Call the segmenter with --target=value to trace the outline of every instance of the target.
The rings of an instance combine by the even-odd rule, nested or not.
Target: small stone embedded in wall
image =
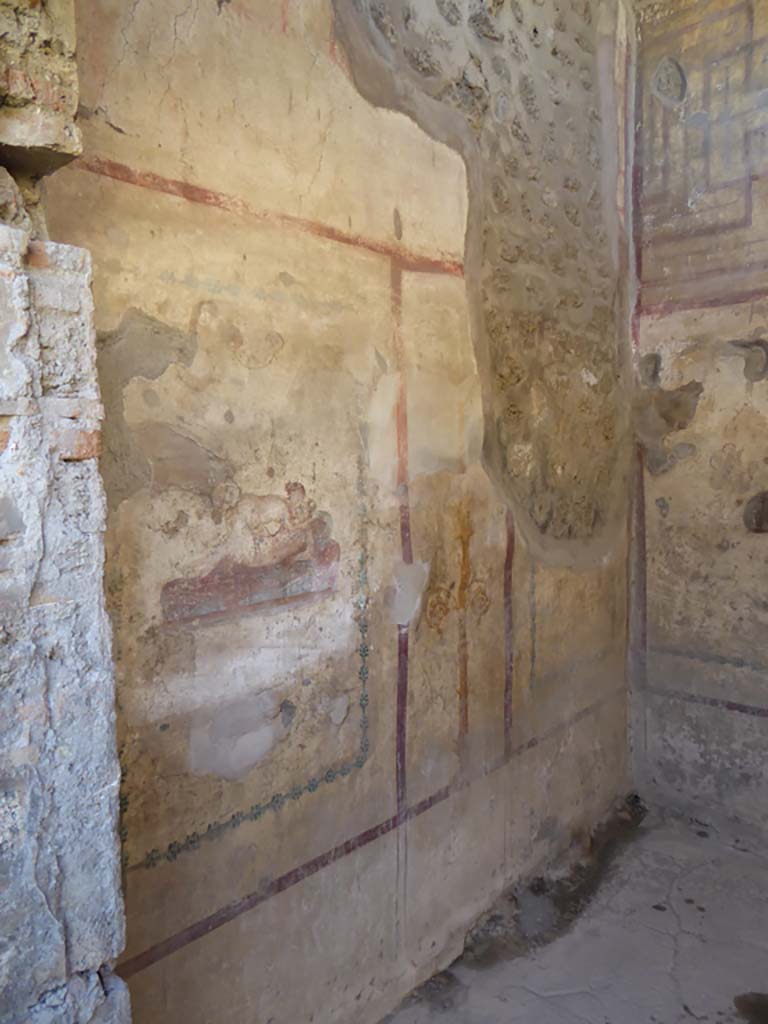
[[[0,499],[0,542],[5,543],[14,537],[22,533],[24,529],[24,521],[16,504],[10,496],[2,496]]]
[[[447,22],[453,27],[458,26],[462,19],[462,12],[457,0],[436,0],[437,7],[440,13]]]
[[[665,56],[660,61],[653,75],[652,88],[656,96],[669,106],[676,106],[684,101],[687,90],[687,83],[685,74],[681,65],[672,56]]]

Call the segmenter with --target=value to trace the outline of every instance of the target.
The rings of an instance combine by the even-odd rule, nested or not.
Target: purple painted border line
[[[409,565],[413,563],[413,552],[409,495],[407,370],[402,325],[403,265],[394,255],[391,260],[390,275],[391,307],[393,342],[399,380],[396,413],[397,478],[400,507],[400,524],[401,556],[404,563]],[[409,625],[397,626],[396,730],[395,769],[396,783],[396,811],[398,819],[402,819],[407,807],[407,733],[409,670]]]
[[[504,689],[504,747],[505,759],[511,755],[512,713],[514,674],[514,631],[512,578],[515,548],[515,532],[514,519],[510,509],[506,515],[506,525],[507,543],[504,567],[503,586],[505,658]]]
[[[399,624],[398,628],[396,711],[396,739],[395,762],[397,815],[401,816],[405,813],[407,798],[406,768],[407,748],[407,726],[409,659],[409,626]]]
[[[707,298],[693,296],[679,300],[663,300],[653,303],[647,303],[642,291],[640,293],[641,299],[639,312],[641,317],[662,317],[677,312],[699,309],[720,308],[743,304],[762,300],[768,297],[768,288],[760,287],[750,290],[733,293],[721,292],[714,296]]]
[[[646,692],[654,696],[730,711],[760,718],[768,718],[768,708],[722,699],[675,691],[670,691],[653,687],[647,687]]]
[[[115,971],[126,980],[191,943],[230,922],[242,914],[258,906],[273,896],[288,889],[345,856],[387,834],[399,825],[396,815],[282,875],[254,892],[223,906],[213,913],[119,965]]]
[[[627,693],[623,685],[539,736],[534,737],[512,750],[509,757],[503,756],[480,776],[462,781],[458,785],[444,787],[404,812],[390,818],[280,876],[257,890],[220,908],[213,913],[118,965],[115,972],[126,981],[130,978],[263,903],[317,873],[326,867],[395,830],[402,824],[418,817],[472,784],[506,766],[511,759],[540,745],[558,734],[566,731],[619,695]]]

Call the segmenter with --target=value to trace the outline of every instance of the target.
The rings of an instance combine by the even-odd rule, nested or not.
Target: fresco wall
[[[638,764],[647,784],[678,800],[722,804],[732,813],[764,820],[766,804],[765,756],[768,749],[768,695],[766,691],[766,605],[762,583],[766,562],[764,504],[768,467],[763,441],[768,423],[766,259],[768,240],[768,196],[765,104],[768,5],[758,0],[731,4],[702,0],[696,3],[646,4],[640,15],[639,123],[637,156],[638,244],[641,290],[635,327],[642,390],[637,405],[645,471],[641,529],[647,552],[647,618],[642,645],[647,668],[638,675],[634,721]]]
[[[456,61],[466,49],[469,114],[445,130],[441,113],[371,95],[389,74],[371,37],[373,12],[337,21],[327,0],[100,3],[98,19],[84,0],[78,4],[83,157],[53,178],[46,193],[52,233],[93,253],[99,372],[105,409],[103,469],[108,503],[106,584],[117,664],[123,860],[129,943],[117,971],[129,981],[135,1021],[373,1021],[460,951],[467,928],[509,880],[536,869],[588,829],[626,787],[626,707],[628,383],[628,304],[620,282],[631,213],[625,197],[631,23],[618,5],[577,0],[560,19],[551,3],[489,5],[482,25],[458,4],[437,4],[422,30]],[[508,211],[528,201],[530,228],[511,223],[505,264],[476,248],[494,219],[482,206],[495,199]],[[496,294],[511,294],[489,348],[482,294],[490,274]],[[564,153],[540,181],[539,134]],[[519,263],[512,249],[513,228],[540,248]],[[512,129],[497,139],[485,110]],[[578,253],[582,229],[592,238],[589,259]],[[416,96],[421,69],[402,86]],[[557,76],[574,86],[553,96]],[[491,177],[486,150],[502,163]],[[473,100],[485,111],[472,129]]]

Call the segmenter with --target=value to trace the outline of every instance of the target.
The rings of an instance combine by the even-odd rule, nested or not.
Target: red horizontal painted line
[[[689,274],[682,274],[667,278],[661,277],[645,279],[642,283],[642,287],[647,289],[654,288],[662,288],[679,287],[721,277],[729,278],[732,283],[736,277],[743,279],[751,274],[765,273],[768,269],[768,259],[761,259],[742,263],[735,267],[723,266],[718,266],[703,270],[699,270]],[[742,250],[746,249],[748,245],[765,245],[767,239],[761,238],[741,246]],[[697,252],[690,255],[698,256],[707,254],[701,252]]]
[[[684,288],[688,285],[696,285],[700,282],[715,281],[719,278],[724,278],[726,283],[735,291],[737,282],[742,281],[754,274],[765,273],[768,268],[768,259],[761,259],[735,267],[723,266],[715,266],[708,270],[699,270],[694,273],[676,275],[672,278],[650,278],[642,283],[642,287],[647,291],[652,288]],[[760,239],[760,245],[765,245],[765,239]]]
[[[641,293],[639,308],[639,316],[644,317],[648,316],[661,317],[677,312],[699,309],[720,308],[757,301],[768,298],[768,289],[764,287],[756,289],[732,294],[721,294],[706,298],[689,297],[678,300],[664,300],[654,303],[647,304]]]
[[[442,254],[438,256],[427,256],[408,249],[400,245],[347,232],[330,225],[285,213],[256,209],[241,198],[178,179],[167,178],[153,172],[135,169],[118,162],[96,156],[83,156],[75,163],[78,168],[103,177],[221,210],[264,223],[287,227],[344,245],[354,247],[389,258],[397,257],[405,271],[444,274],[461,278],[464,273],[463,262]]]
[[[252,893],[232,902],[117,966],[116,973],[126,980],[233,920],[346,856],[386,835],[408,821],[418,817],[479,779],[465,779],[454,786],[446,786],[413,806],[278,877]],[[515,756],[532,749],[558,734],[567,730],[626,690],[622,686],[594,703],[582,709],[565,721],[556,725],[539,737],[535,737],[517,747],[507,756],[502,756],[483,773],[485,777],[502,768]]]
[[[761,718],[768,718],[768,707],[749,705],[731,700],[709,697],[697,694],[674,691],[668,691],[661,688],[647,687],[644,691],[654,696],[671,700],[691,703]]]

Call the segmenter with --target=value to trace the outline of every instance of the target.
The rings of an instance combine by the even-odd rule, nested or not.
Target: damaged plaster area
[[[525,1024],[640,1024],[688,1024],[695,1021],[761,1024],[768,1020],[765,967],[767,951],[764,923],[768,912],[768,863],[764,855],[765,835],[746,826],[651,813],[616,859],[589,906],[566,933],[544,946],[538,936],[548,937],[560,914],[556,886],[539,879],[527,889],[504,896],[484,921],[480,943],[471,936],[464,956],[416,991],[397,1012],[387,1018],[388,1024],[497,1024],[500,1020]]]
[[[687,442],[668,443],[668,437],[686,429],[693,421],[699,401],[704,389],[699,381],[693,380],[675,389],[664,389],[660,384],[661,358],[655,353],[642,358],[640,365],[640,379],[642,386],[634,400],[634,419],[636,436],[644,451],[645,464],[651,475],[658,475],[672,469],[678,462],[695,454],[696,446]]]
[[[483,391],[485,425],[484,462],[493,480],[513,507],[526,538],[543,559],[574,562],[605,549],[621,514],[628,452],[626,306],[621,274],[625,246],[622,119],[625,100],[629,17],[623,6],[578,0],[558,5],[556,17],[542,1],[534,4],[433,0],[415,5],[396,0],[362,0],[336,3],[337,30],[349,56],[356,85],[369,101],[409,114],[429,135],[459,151],[467,165],[470,199],[465,266],[474,341]]]

